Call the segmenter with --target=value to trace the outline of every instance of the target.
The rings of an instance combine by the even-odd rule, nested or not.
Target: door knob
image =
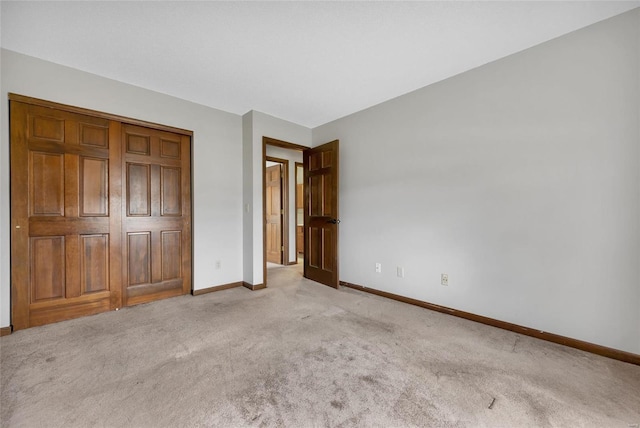
[[[335,224],[339,224],[340,222],[340,220],[338,219],[330,219],[332,220],[328,220],[327,223]]]

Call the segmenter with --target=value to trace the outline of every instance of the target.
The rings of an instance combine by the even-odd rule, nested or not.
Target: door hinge
[[[281,216],[282,215],[284,214],[284,210],[282,208],[280,211]]]
[[[281,251],[284,251],[284,246],[281,246]]]

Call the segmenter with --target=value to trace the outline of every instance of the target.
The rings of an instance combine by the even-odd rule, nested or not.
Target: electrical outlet
[[[442,274],[441,275],[441,285],[446,286],[450,285],[449,284],[448,274],[444,273]]]
[[[399,266],[397,266],[397,277],[403,278],[404,276],[404,268]]]
[[[215,262],[215,269],[221,269],[221,260],[220,262],[219,260]]]
[[[376,263],[375,266],[375,272],[377,273],[381,273],[381,263]]]

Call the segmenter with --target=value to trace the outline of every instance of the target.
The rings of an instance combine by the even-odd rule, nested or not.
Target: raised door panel
[[[280,237],[281,239],[281,230],[278,223],[268,223],[266,226],[267,240],[266,238],[267,246],[267,261],[280,264],[281,262],[281,249],[282,247]]]
[[[161,231],[162,276],[162,280],[169,280],[181,278],[182,274],[181,270],[182,268],[182,232],[178,230],[178,231]]]
[[[321,241],[322,237],[321,229],[316,227],[309,227],[308,229],[309,231],[307,241],[308,246],[307,251],[307,262],[310,267],[318,269],[321,269],[322,265],[322,255],[320,250],[322,249],[322,245]]]
[[[309,228],[308,243],[308,263],[310,267],[321,270],[325,272],[333,272],[335,268],[336,257],[335,256],[335,238],[333,230],[329,228],[311,227]]]
[[[29,117],[28,138],[48,141],[52,142],[65,143],[65,119],[60,117],[50,117],[35,113],[37,114],[30,114]]]
[[[88,123],[79,123],[79,145],[98,147],[108,149],[109,147],[109,128],[107,125],[103,125]]]
[[[32,303],[40,302],[44,300],[59,299],[65,297],[65,240],[64,236],[52,236],[48,237],[41,237],[31,238],[31,253],[30,257],[31,287],[30,285]]]
[[[149,164],[141,164],[127,163],[127,169],[126,185],[127,191],[127,216],[151,216],[151,169]]]
[[[147,156],[151,154],[151,139],[149,135],[139,135],[126,132],[125,137],[126,153],[131,154],[135,154]]]
[[[147,284],[151,282],[151,232],[128,233],[128,256],[127,260],[128,268],[128,286],[133,286],[143,284]]]
[[[109,238],[108,234],[101,234],[97,235],[83,235],[80,237],[81,241],[80,251],[81,281],[81,291],[83,295],[86,294],[109,290]]]
[[[64,216],[65,172],[64,154],[52,153],[30,152],[29,168],[30,180],[29,178],[30,216]]]
[[[308,185],[311,193],[316,196],[310,200],[310,215],[315,216],[321,216],[323,213],[323,202],[322,198],[324,194],[323,187],[323,177],[320,175],[316,175],[309,177]]]
[[[180,147],[181,143],[179,139],[177,140],[173,140],[161,139],[160,144],[160,156],[164,158],[174,159],[181,160],[181,152]]]
[[[181,169],[174,167],[163,167],[161,169],[161,216],[181,216],[182,214],[181,204],[182,200],[181,189]]]
[[[335,267],[336,259],[334,252],[335,251],[334,232],[333,228],[322,228],[322,242],[321,267],[323,271],[328,272],[333,272]]]
[[[108,216],[108,159],[98,159],[82,157],[80,159],[80,215],[85,217],[94,216]]]
[[[332,181],[333,180],[332,173],[326,173],[322,175],[322,190],[321,203],[321,215],[324,216],[332,217],[333,209],[332,205],[333,201],[332,192],[333,192]]]

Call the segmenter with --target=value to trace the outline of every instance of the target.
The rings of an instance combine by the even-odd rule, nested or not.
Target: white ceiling
[[[1,12],[1,43],[4,48],[234,113],[243,114],[253,109],[310,127],[317,126],[481,65],[639,6],[640,1],[460,2],[180,2],[40,2],[3,0]]]

